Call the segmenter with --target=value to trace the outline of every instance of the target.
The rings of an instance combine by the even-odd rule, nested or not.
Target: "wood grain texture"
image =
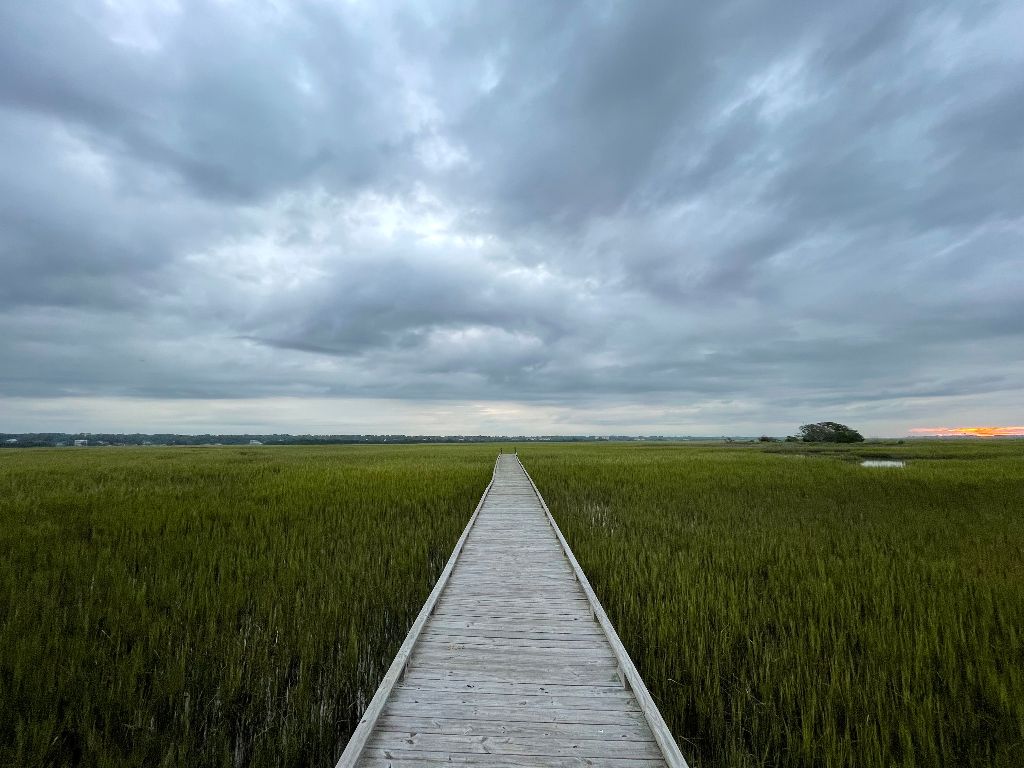
[[[534,485],[515,455],[501,454],[496,463],[493,479],[438,583],[339,762],[337,767],[453,764],[520,767],[603,766],[626,768],[687,768],[663,722],[620,643],[572,555]]]

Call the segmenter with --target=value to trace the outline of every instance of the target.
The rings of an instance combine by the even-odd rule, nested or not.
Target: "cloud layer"
[[[1017,423],[1024,368],[1024,55],[1017,36],[1024,14],[1016,3],[716,3],[395,3],[52,3],[44,1],[0,7],[0,420],[7,429],[30,429],[77,412],[97,429],[163,426],[165,414],[187,412],[196,429],[224,427],[225,406],[251,428],[344,431],[347,423],[414,433],[450,414],[451,431],[734,432],[789,431],[802,421],[844,417],[878,434],[901,434],[916,423]]]

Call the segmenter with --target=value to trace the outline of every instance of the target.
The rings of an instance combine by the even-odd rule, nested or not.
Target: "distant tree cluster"
[[[803,425],[799,428],[800,436],[786,439],[792,442],[799,440],[805,442],[852,443],[865,441],[863,436],[857,431],[845,425],[836,422],[827,421]]]

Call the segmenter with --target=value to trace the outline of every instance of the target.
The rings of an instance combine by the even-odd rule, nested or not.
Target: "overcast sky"
[[[521,2],[91,2],[0,2],[0,430],[298,432],[787,434],[806,421],[841,420],[871,435],[901,435],[920,425],[1024,424],[1024,5],[1018,2]]]

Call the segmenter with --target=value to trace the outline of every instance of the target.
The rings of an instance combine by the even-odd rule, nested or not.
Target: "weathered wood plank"
[[[590,649],[576,645],[579,654],[554,654],[548,649],[537,650],[506,648],[492,650],[480,647],[467,645],[456,649],[438,646],[421,648],[417,650],[414,661],[407,670],[407,674],[412,674],[423,668],[449,664],[449,669],[457,669],[461,657],[467,664],[503,665],[510,670],[519,666],[549,668],[614,668],[615,660],[614,656],[600,649]]]
[[[531,641],[545,641],[544,644],[550,646],[555,643],[565,643],[564,648],[569,649],[575,646],[571,643],[587,643],[594,647],[607,647],[602,641],[602,636],[583,626],[573,625],[566,627],[543,627],[523,626],[522,623],[508,622],[491,629],[483,629],[479,626],[469,627],[446,627],[442,625],[432,627],[424,634],[424,638],[439,641],[446,638],[472,638],[471,642],[496,646],[506,645],[511,647],[528,646]]]
[[[616,672],[610,669],[581,672],[573,670],[555,674],[547,668],[535,669],[527,668],[504,671],[497,669],[489,669],[480,665],[464,669],[440,669],[420,668],[407,674],[406,678],[413,682],[419,679],[472,680],[499,682],[511,682],[515,681],[541,683],[557,683],[587,685],[607,685],[619,679]]]
[[[482,720],[500,723],[531,722],[545,722],[570,724],[577,723],[605,725],[625,725],[642,726],[647,723],[641,711],[596,710],[590,710],[578,708],[566,709],[553,707],[543,708],[533,708],[509,706],[464,705],[446,704],[428,709],[439,717],[470,720]],[[406,704],[399,702],[390,702],[388,709],[388,715],[418,717],[423,715],[425,708],[419,704]]]
[[[396,749],[368,751],[365,760],[359,764],[372,768],[413,768],[417,766],[451,765],[484,766],[488,768],[651,768],[664,764],[661,759],[647,760],[628,758],[606,758],[500,755],[461,753],[448,754]]]
[[[418,679],[438,679],[466,681],[525,682],[608,685],[619,679],[614,669],[606,665],[575,666],[571,668],[555,671],[551,665],[540,665],[520,664],[504,669],[494,669],[492,664],[482,662],[462,664],[450,667],[428,661],[417,662],[416,671],[407,673],[407,677],[411,683]]]
[[[589,632],[579,632],[570,634],[562,632],[552,632],[545,630],[520,630],[504,628],[489,629],[471,628],[457,628],[435,627],[430,635],[440,635],[511,641],[518,639],[547,640],[563,642],[599,642],[602,637],[601,633]]]
[[[462,613],[457,609],[436,609],[434,615],[438,621],[452,620],[477,622],[521,627],[525,624],[531,626],[546,624],[556,625],[570,631],[576,628],[599,628],[590,614],[574,611],[538,611],[534,613],[529,611],[503,610],[495,608],[490,610],[483,609]]]
[[[487,692],[476,690],[435,690],[425,687],[413,689],[403,688],[392,693],[392,702],[425,704],[432,708],[439,705],[466,706],[507,706],[528,709],[587,710],[632,711],[643,714],[633,698],[628,696],[594,695],[581,690],[582,695],[550,694],[531,695],[527,694]]]
[[[367,745],[366,749],[396,747],[427,752],[505,754],[592,757],[621,757],[657,759],[662,753],[654,740],[622,742],[584,739],[548,737],[517,738],[510,736],[471,736],[383,730],[376,728]]]
[[[418,659],[420,654],[424,654],[423,658],[447,656],[461,654],[490,659],[520,658],[527,659],[539,658],[551,661],[563,661],[569,658],[599,659],[603,661],[614,660],[614,656],[609,649],[596,644],[584,644],[552,641],[545,645],[527,644],[523,643],[503,645],[495,642],[476,644],[469,642],[440,642],[421,637],[413,656]]]
[[[438,643],[422,639],[414,653],[414,660],[446,660],[460,658],[485,660],[491,663],[498,661],[539,661],[555,664],[572,663],[574,659],[583,662],[598,662],[603,663],[614,662],[615,658],[610,649],[595,644],[591,646],[581,646],[577,644],[567,648],[568,643],[556,643],[548,647],[530,647],[523,645],[477,645],[466,643]]]
[[[583,612],[590,615],[589,604],[581,601],[574,601],[557,598],[536,598],[530,599],[508,597],[504,598],[482,598],[478,600],[473,599],[443,600],[436,607],[435,614],[441,611],[449,610],[488,609],[508,609],[518,611],[528,610],[555,611],[559,612],[570,611]]]
[[[458,694],[483,694],[522,697],[534,696],[543,698],[572,696],[578,698],[601,698],[603,708],[610,706],[619,706],[616,702],[635,704],[635,700],[629,691],[613,683],[600,685],[573,683],[547,682],[534,683],[514,681],[458,680],[424,677],[407,680],[405,685],[393,692],[396,697],[407,693],[426,696],[444,692]],[[523,699],[526,704],[542,704],[541,699],[533,700]]]
[[[546,739],[564,737],[568,740],[634,741],[647,742],[651,740],[650,730],[646,722],[629,724],[603,724],[571,723],[506,721],[454,718],[449,716],[435,717],[421,715],[413,716],[398,714],[389,711],[378,719],[377,728],[383,731],[390,731],[471,736],[505,736],[526,740],[539,738]]]
[[[438,616],[439,621],[431,626],[437,630],[470,630],[502,632],[538,632],[554,634],[581,636],[589,635],[594,636],[601,636],[600,629],[587,625],[572,627],[559,622],[545,622],[533,621],[520,623],[516,622],[470,621],[459,621]]]

